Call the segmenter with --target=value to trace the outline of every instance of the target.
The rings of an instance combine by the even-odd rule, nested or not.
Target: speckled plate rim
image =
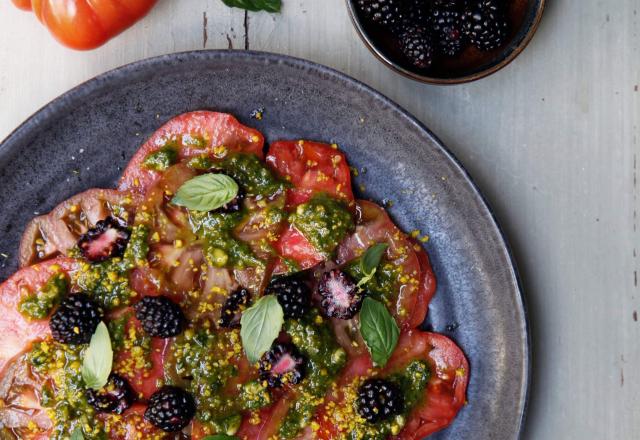
[[[541,22],[546,6],[546,0],[538,0],[539,3],[536,9],[534,17],[526,24],[526,28],[518,32],[524,36],[510,43],[510,50],[505,49],[506,55],[499,57],[497,62],[493,62],[490,66],[484,69],[472,72],[464,76],[453,78],[447,78],[431,77],[427,75],[421,75],[404,68],[384,54],[372,41],[358,17],[352,0],[345,0],[350,19],[358,35],[369,51],[380,61],[390,69],[406,77],[419,82],[438,85],[452,85],[468,83],[485,78],[499,71],[504,68],[517,58],[525,49],[533,38]]]
[[[523,332],[522,339],[525,346],[523,350],[524,356],[522,360],[523,374],[519,403],[520,411],[519,425],[516,430],[521,438],[524,427],[531,389],[532,369],[532,351],[531,330],[523,287],[512,250],[492,210],[470,175],[454,155],[433,132],[401,106],[366,84],[332,68],[303,59],[275,53],[254,51],[234,50],[198,50],[167,54],[133,62],[103,73],[69,90],[42,107],[20,125],[0,143],[0,158],[10,153],[11,146],[28,140],[30,133],[35,132],[42,126],[54,121],[63,111],[92,93],[128,73],[132,73],[147,66],[174,61],[202,57],[210,60],[214,58],[253,58],[269,64],[284,64],[298,68],[305,68],[336,79],[367,95],[371,96],[398,114],[417,130],[425,134],[453,165],[478,200],[488,222],[487,226],[492,229],[499,240],[500,247],[510,265],[509,270],[512,286],[516,293],[516,302],[519,307],[518,315],[522,317],[521,327]]]

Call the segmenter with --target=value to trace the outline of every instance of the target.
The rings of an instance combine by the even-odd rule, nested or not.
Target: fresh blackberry
[[[127,381],[119,375],[112,373],[109,377],[107,384],[100,390],[88,389],[86,393],[87,402],[99,412],[103,412],[121,414],[130,407],[135,399],[135,393]]]
[[[241,312],[249,305],[250,299],[250,295],[249,291],[243,288],[239,288],[232,293],[227,299],[221,309],[221,315],[218,322],[218,325],[223,328],[236,328],[240,327],[240,322]]]
[[[357,3],[360,9],[369,20],[387,27],[391,27],[401,21],[402,15],[402,0],[358,0]]]
[[[135,305],[136,318],[142,323],[143,328],[148,335],[155,337],[166,338],[175,336],[182,332],[185,321],[185,317],[180,307],[166,296],[147,296]]]
[[[504,9],[501,0],[473,0],[466,10],[463,17],[463,31],[471,43],[480,50],[487,51],[493,50],[505,43],[507,35],[508,26]]]
[[[358,413],[369,422],[373,423],[381,421],[402,413],[404,409],[404,397],[399,387],[392,382],[384,379],[377,378],[373,378],[365,381],[358,389],[357,406]]]
[[[105,219],[97,222],[96,225],[81,236],[78,242],[78,246],[83,257],[93,263],[101,262],[111,258],[123,255],[131,235],[130,231],[123,222],[116,218],[112,217],[108,217]]]
[[[196,412],[196,406],[193,397],[187,392],[180,388],[173,386],[165,386],[153,394],[149,400],[148,406],[144,414],[144,418],[156,427],[168,432],[175,432],[179,431],[189,424]]]
[[[402,15],[406,22],[416,25],[428,25],[429,7],[429,0],[405,0],[403,3],[403,8]]]
[[[318,285],[318,292],[322,298],[321,303],[321,308],[326,316],[342,319],[351,319],[357,314],[361,307],[364,296],[353,281],[343,272],[337,268],[323,274]]]
[[[433,46],[431,35],[424,26],[406,23],[399,32],[399,40],[400,48],[404,56],[415,66],[421,69],[425,69],[430,67],[433,60]]]
[[[435,0],[432,5],[429,20],[431,28],[438,50],[443,54],[449,56],[454,56],[460,53],[464,47],[466,41],[462,28],[462,9],[459,1],[451,0]]]
[[[275,343],[272,347],[270,351],[264,354],[259,363],[259,368],[261,379],[266,381],[270,387],[279,388],[286,384],[297,384],[305,377],[305,359],[292,344]]]
[[[75,345],[89,342],[98,325],[102,319],[102,310],[85,294],[80,293],[73,294],[63,299],[59,306],[51,317],[49,324],[51,331],[54,340],[66,344]]]
[[[300,318],[306,314],[311,306],[310,302],[311,292],[309,287],[301,280],[294,276],[292,277],[283,277],[272,280],[266,291],[267,294],[275,294],[283,310],[285,318]]]

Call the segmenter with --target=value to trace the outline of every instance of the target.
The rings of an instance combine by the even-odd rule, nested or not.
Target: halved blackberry
[[[108,217],[105,219],[97,222],[96,225],[81,236],[78,242],[78,246],[83,257],[93,263],[101,262],[114,257],[123,255],[130,238],[131,232],[122,221],[114,217]]]
[[[102,319],[103,313],[99,306],[85,294],[79,293],[70,295],[63,300],[50,319],[49,324],[53,339],[64,344],[75,345],[89,342],[98,325]]]
[[[390,27],[400,22],[402,18],[402,0],[358,0],[357,2],[358,6],[365,16],[365,17],[375,23]]]
[[[307,313],[311,306],[311,291],[307,284],[295,276],[277,278],[272,280],[266,290],[266,294],[275,294],[283,310],[285,318],[300,318]]]
[[[175,303],[167,297],[162,296],[149,296],[145,297],[134,306],[137,318],[142,324],[143,328],[148,335],[155,337],[166,338],[175,336],[181,333],[183,329],[185,321],[184,315],[178,304]]]
[[[452,0],[435,0],[431,7],[429,23],[438,49],[442,54],[449,56],[454,56],[461,52],[466,42],[466,39],[462,30],[462,10],[460,1]]]
[[[196,409],[195,402],[191,394],[180,388],[173,386],[165,386],[153,394],[149,400],[148,406],[144,414],[144,418],[157,427],[167,432],[175,432],[179,431],[188,425],[195,415]]]
[[[399,387],[394,383],[384,379],[378,378],[373,378],[365,381],[358,389],[357,406],[358,413],[369,422],[374,423],[381,421],[402,413],[404,409],[404,397]]]
[[[279,388],[286,384],[297,384],[304,378],[305,372],[305,359],[292,344],[275,343],[272,347],[270,351],[264,354],[259,363],[259,368],[261,379],[266,381],[270,387]]]
[[[405,58],[415,66],[421,69],[426,69],[430,67],[433,61],[433,45],[432,38],[426,27],[414,24],[406,23],[399,31],[398,37],[400,48]]]
[[[480,50],[487,51],[493,50],[505,43],[507,35],[508,25],[506,19],[506,14],[501,0],[472,0],[465,12],[463,18],[463,31],[471,43]]]
[[[132,405],[135,399],[135,393],[127,381],[118,374],[112,373],[109,377],[107,384],[100,390],[96,390],[90,389],[86,390],[86,394],[87,402],[99,412],[103,412],[121,414]]]
[[[242,311],[249,305],[250,299],[250,294],[248,290],[243,288],[239,288],[230,295],[229,296],[222,307],[221,311],[221,315],[218,322],[218,325],[223,328],[240,328],[240,319]]]
[[[322,298],[321,303],[322,310],[326,316],[342,319],[351,319],[357,314],[361,307],[365,295],[358,289],[356,285],[345,273],[338,269],[334,269],[323,274],[318,285],[318,292]]]

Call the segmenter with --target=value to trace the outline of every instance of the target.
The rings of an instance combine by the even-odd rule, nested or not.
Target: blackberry
[[[454,56],[460,53],[464,47],[466,41],[462,28],[462,12],[459,1],[451,0],[435,0],[432,5],[430,15],[430,24],[438,50],[443,54],[449,56]]]
[[[62,300],[59,306],[51,317],[49,324],[51,331],[54,340],[66,344],[75,345],[89,342],[98,325],[102,319],[102,310],[86,294],[78,293],[69,296]]]
[[[100,390],[87,389],[85,393],[88,403],[99,412],[106,412],[110,413],[121,414],[130,407],[135,399],[135,393],[127,381],[119,375],[112,373],[109,377],[107,384]]]
[[[270,351],[264,354],[259,363],[260,378],[266,381],[270,387],[279,388],[286,384],[297,384],[305,377],[305,359],[292,344],[275,343],[272,347]]]
[[[149,400],[148,406],[144,414],[144,418],[156,427],[168,432],[175,432],[179,431],[189,424],[196,411],[196,406],[193,397],[187,392],[180,388],[173,386],[165,386],[153,394]]]
[[[243,288],[239,288],[230,295],[229,296],[222,307],[221,311],[221,315],[218,322],[219,327],[226,328],[240,328],[240,322],[241,312],[249,305],[250,299],[250,295],[249,291]]]
[[[113,217],[108,217],[105,219],[97,222],[96,225],[81,236],[78,242],[78,246],[83,257],[93,263],[101,262],[111,258],[123,255],[130,238],[131,232],[121,220]]]
[[[342,319],[351,319],[357,314],[361,307],[364,296],[353,281],[343,272],[337,268],[323,274],[318,285],[318,292],[321,297],[321,307],[326,316]]]
[[[377,378],[373,378],[365,381],[358,389],[357,406],[358,413],[369,422],[373,423],[381,421],[402,413],[404,409],[404,398],[399,387],[392,382],[384,379]]]
[[[175,336],[182,332],[185,321],[184,315],[179,306],[167,297],[162,296],[149,296],[145,297],[135,305],[136,318],[142,323],[143,328],[148,335],[155,337],[166,338]]]
[[[402,15],[406,22],[416,25],[427,25],[428,23],[429,8],[428,6],[429,0],[405,0],[403,4],[403,8]]]
[[[366,17],[373,22],[384,26],[391,27],[401,21],[402,15],[402,0],[357,0],[357,3],[360,9]]]
[[[306,314],[311,306],[310,302],[311,292],[309,287],[303,281],[296,277],[283,277],[272,280],[266,290],[266,294],[275,294],[283,310],[285,318],[300,318]]]
[[[432,39],[430,34],[424,26],[411,24],[407,23],[401,30],[399,36],[399,40],[400,48],[405,58],[415,66],[421,69],[426,69],[431,66],[433,59],[433,52]]]
[[[506,15],[501,2],[498,0],[473,0],[465,12],[463,18],[463,31],[471,43],[480,50],[487,51],[493,50],[501,46],[506,41],[508,26],[506,19]]]

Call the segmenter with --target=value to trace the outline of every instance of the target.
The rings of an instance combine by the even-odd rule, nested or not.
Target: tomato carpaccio
[[[264,136],[228,114],[200,111],[181,115],[167,122],[134,154],[116,189],[93,189],[73,197],[27,225],[21,245],[20,270],[0,286],[0,400],[0,433],[10,438],[67,438],[78,431],[85,436],[115,439],[164,438],[178,432],[184,438],[200,439],[215,433],[242,439],[420,439],[449,425],[464,405],[470,366],[457,344],[444,336],[419,330],[435,291],[435,278],[425,249],[395,225],[384,209],[372,202],[354,199],[347,157],[337,146],[304,140],[272,142],[264,156]],[[113,359],[93,353],[106,337],[95,329],[105,322]]]

